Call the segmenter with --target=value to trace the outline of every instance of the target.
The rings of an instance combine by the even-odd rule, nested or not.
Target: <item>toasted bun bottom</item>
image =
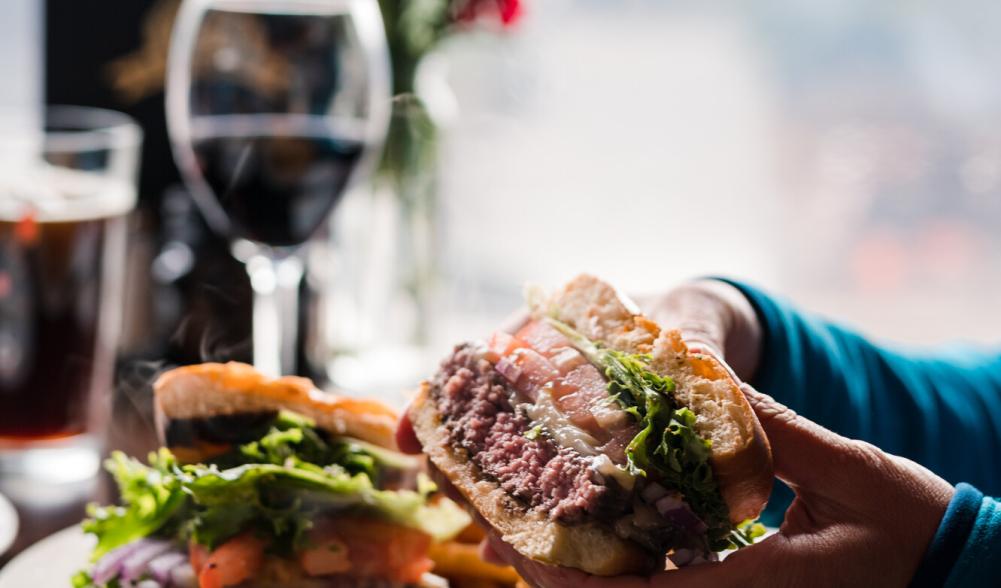
[[[154,384],[155,411],[158,430],[163,434],[168,419],[193,419],[252,412],[259,412],[284,409],[298,413],[315,421],[317,426],[336,435],[349,436],[390,449],[396,449],[395,432],[398,417],[396,411],[377,401],[352,398],[322,392],[316,389],[309,379],[297,377],[268,378],[249,365],[235,362],[223,363],[209,363],[181,367],[164,372]]]
[[[416,434],[430,460],[451,483],[469,504],[504,540],[525,557],[544,563],[576,568],[592,574],[605,576],[648,572],[656,567],[656,563],[643,548],[619,537],[606,527],[591,523],[568,526],[550,520],[542,513],[531,511],[493,482],[485,479],[477,466],[469,461],[463,450],[452,447],[447,430],[434,402],[430,397],[430,384],[424,383],[408,412]]]

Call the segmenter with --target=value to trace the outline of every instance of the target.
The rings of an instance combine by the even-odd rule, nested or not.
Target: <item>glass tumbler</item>
[[[122,312],[126,241],[126,217],[136,204],[137,165],[143,133],[127,115],[99,109],[61,106],[47,109],[44,131],[0,138],[0,227],[0,489],[14,497],[40,498],[39,493],[58,490],[60,483],[72,483],[93,478],[100,465],[101,431],[107,422],[116,345]]]

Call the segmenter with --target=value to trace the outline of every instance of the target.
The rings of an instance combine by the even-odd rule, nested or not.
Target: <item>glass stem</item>
[[[261,248],[246,260],[246,267],[254,294],[253,307],[253,362],[255,367],[267,376],[295,375],[298,322],[298,293],[304,270],[303,261],[295,254],[278,256],[272,251]]]

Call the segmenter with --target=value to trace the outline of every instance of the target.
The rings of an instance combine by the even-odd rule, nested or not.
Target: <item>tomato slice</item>
[[[610,401],[607,382],[604,376],[562,333],[545,321],[530,321],[513,336],[506,333],[495,333],[489,343],[488,359],[495,363],[504,360],[499,369],[521,395],[534,403],[542,387],[548,387],[558,410],[573,424],[602,443],[602,449],[616,463],[625,462],[624,450],[638,431],[633,420],[617,403]]]
[[[359,578],[375,578],[404,583],[415,583],[433,567],[433,562],[428,556],[431,540],[430,536],[420,531],[375,519],[347,518],[325,520],[318,524],[310,534],[310,541],[315,546],[300,554],[300,561],[306,572],[312,575],[326,575],[332,573],[340,573]],[[342,553],[322,554],[323,546],[336,545],[345,547]]]
[[[347,544],[336,536],[330,536],[310,542],[311,547],[299,553],[299,562],[306,573],[311,576],[317,576],[343,573],[348,571],[352,568]]]
[[[514,336],[543,355],[548,357],[561,348],[569,347],[571,343],[565,336],[549,324],[543,321],[531,321],[520,329]]]
[[[263,561],[264,541],[256,537],[250,532],[245,532],[229,540],[218,547],[208,555],[200,569],[198,576],[200,588],[223,588],[237,585],[255,576]]]
[[[200,573],[209,555],[209,552],[207,548],[193,541],[189,542],[189,560],[192,568],[196,575]]]
[[[508,333],[499,331],[493,334],[488,342],[488,350],[486,355],[486,359],[494,364],[502,357],[510,354],[516,349],[520,347],[524,347],[525,343],[517,339]]]
[[[517,390],[533,400],[537,397],[538,390],[547,384],[559,378],[559,371],[542,355],[530,348],[517,348],[507,358],[518,366],[520,374],[515,384]]]

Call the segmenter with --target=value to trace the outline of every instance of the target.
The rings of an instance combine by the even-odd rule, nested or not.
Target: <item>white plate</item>
[[[4,495],[0,494],[0,556],[7,551],[17,536],[18,528],[18,517],[16,511],[10,502]]]
[[[10,563],[0,570],[0,588],[67,588],[73,575],[85,566],[93,548],[95,539],[83,533],[78,525],[56,533],[37,543],[14,558]]]

